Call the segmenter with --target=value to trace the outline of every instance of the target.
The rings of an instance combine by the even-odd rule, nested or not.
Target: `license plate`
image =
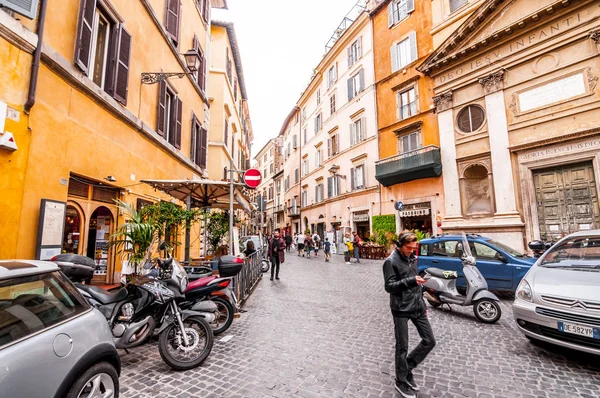
[[[595,328],[572,323],[562,322],[558,322],[558,330],[562,332],[584,336],[589,338],[600,339],[600,329]]]

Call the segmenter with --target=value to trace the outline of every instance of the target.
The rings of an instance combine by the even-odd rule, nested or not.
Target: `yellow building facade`
[[[36,19],[29,21],[0,10],[0,105],[6,104],[7,116],[2,136],[12,133],[17,150],[0,149],[0,184],[3,194],[0,200],[0,233],[3,237],[0,258],[46,258],[60,252],[72,252],[96,258],[98,266],[96,280],[108,283],[118,280],[122,262],[113,251],[107,249],[106,240],[125,220],[115,205],[115,198],[141,207],[144,203],[171,199],[139,181],[145,179],[202,178],[207,176],[208,100],[206,87],[207,67],[207,48],[210,38],[210,2],[197,0],[184,0],[169,10],[167,0],[65,0],[58,2],[41,0]],[[37,82],[29,96],[31,70],[42,18],[45,24]],[[143,84],[141,75],[149,72],[176,72],[182,75],[152,84]],[[183,54],[189,50],[196,52],[199,60],[199,71],[190,74]],[[42,200],[57,201],[59,208],[44,207],[46,217],[39,224]],[[199,251],[200,239],[192,237],[192,255]],[[59,248],[43,244],[52,242]],[[184,255],[180,246],[177,256]]]

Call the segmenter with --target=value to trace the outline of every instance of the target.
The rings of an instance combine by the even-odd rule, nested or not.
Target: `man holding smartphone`
[[[415,392],[420,390],[414,379],[412,371],[420,363],[424,360],[436,344],[431,326],[427,317],[427,308],[423,299],[421,285],[427,281],[419,276],[414,252],[417,248],[417,236],[409,231],[401,234],[396,242],[396,248],[383,264],[383,270],[386,292],[390,293],[390,305],[394,321],[396,345],[395,354],[396,382],[395,387],[401,395],[406,398],[416,397]],[[415,325],[422,340],[416,348],[408,355],[408,323],[409,319]]]

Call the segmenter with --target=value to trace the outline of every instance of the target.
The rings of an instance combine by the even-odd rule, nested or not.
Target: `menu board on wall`
[[[36,259],[41,260],[47,260],[56,255],[61,253],[66,212],[66,202],[57,201],[46,199],[41,199],[40,210],[38,224],[36,251]]]

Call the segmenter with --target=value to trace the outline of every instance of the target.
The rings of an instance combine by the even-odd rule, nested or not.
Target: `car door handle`
[[[432,263],[438,264],[439,262],[439,260],[432,260]]]
[[[516,267],[517,270],[521,270],[523,268],[519,267]]]

